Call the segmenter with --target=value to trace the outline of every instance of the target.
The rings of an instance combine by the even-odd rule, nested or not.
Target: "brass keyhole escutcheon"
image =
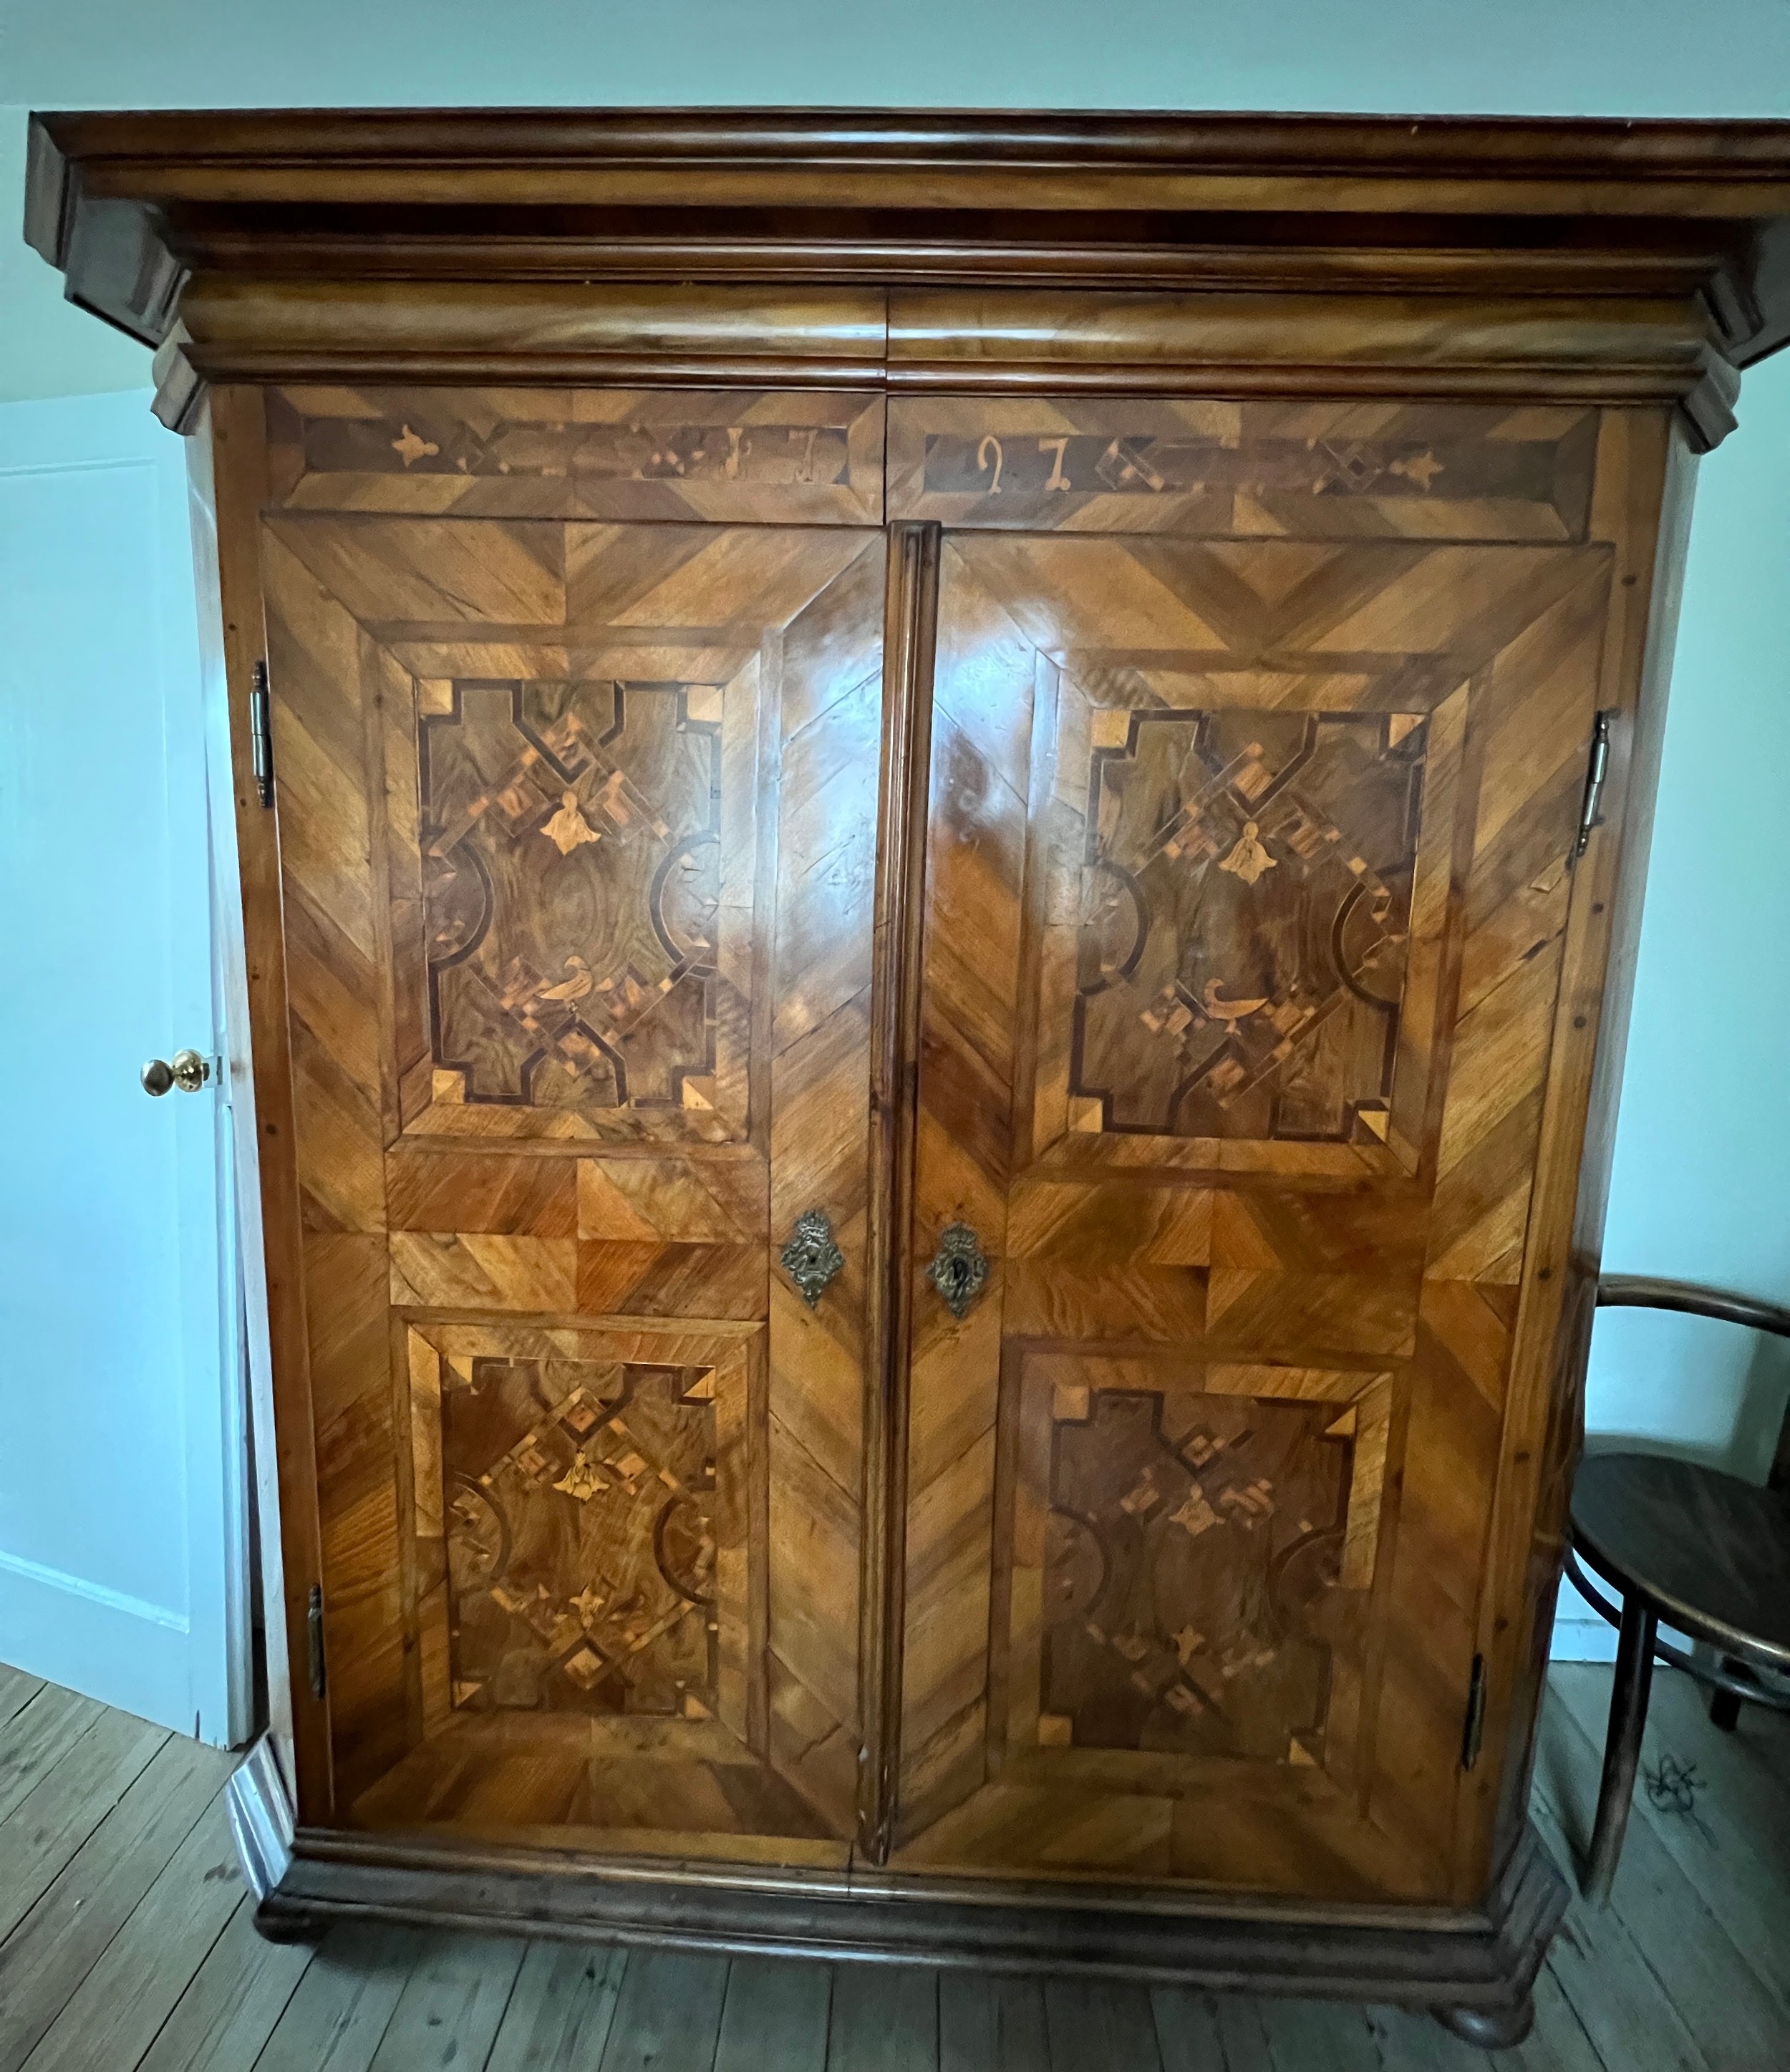
[[[824,1291],[846,1263],[834,1240],[830,1223],[825,1211],[817,1208],[804,1212],[798,1218],[792,1235],[780,1254],[783,1266],[811,1309],[816,1307]]]
[[[183,1049],[176,1052],[171,1062],[153,1058],[141,1068],[140,1080],[145,1092],[158,1098],[174,1089],[189,1093],[198,1092],[211,1078],[210,1062],[195,1050]]]
[[[982,1252],[975,1231],[961,1222],[953,1223],[942,1233],[936,1253],[927,1270],[927,1277],[954,1316],[961,1320],[977,1297],[989,1275],[989,1262]]]

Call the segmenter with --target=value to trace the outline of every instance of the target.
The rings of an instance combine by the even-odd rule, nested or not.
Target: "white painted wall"
[[[0,219],[19,220],[26,106],[651,104],[1302,109],[1368,112],[1790,117],[1790,0],[511,0],[495,15],[487,0],[302,0],[253,10],[234,0],[167,0],[147,14],[131,0],[0,0]],[[1618,1144],[1605,1263],[1612,1269],[1698,1276],[1790,1300],[1790,1087],[1779,1034],[1790,1024],[1790,845],[1778,832],[1790,758],[1790,355],[1747,378],[1739,434],[1704,466],[1693,536]],[[1784,1358],[1718,1326],[1618,1315],[1598,1329],[1588,1412],[1593,1433],[1673,1444],[1758,1473],[1790,1386]],[[0,236],[0,397],[134,387],[147,380],[147,354],[60,302],[56,277],[10,236]]]
[[[228,1190],[220,1184],[227,1123],[220,1085],[151,1101],[138,1081],[146,1057],[216,1049],[204,746],[183,454],[146,414],[146,396],[128,393],[0,405],[0,936],[7,980],[0,1007],[0,1659],[182,1731],[224,1744],[248,1728],[244,1446],[237,1350],[239,1327]]]
[[[1764,364],[1745,378],[1741,430],[1702,462],[1673,678],[1606,1235],[1606,1264],[1612,1270],[1664,1272],[1790,1298],[1790,353]],[[1763,1479],[1790,1392],[1790,1343],[1694,1319],[1614,1311],[1599,1319],[1590,1378],[1588,1420],[1595,1432],[1662,1441]]]
[[[1725,1285],[1784,1301],[1790,1293],[1790,353],[1745,377],[1739,430],[1701,465],[1667,726],[1605,1237],[1606,1270],[1661,1274]],[[1594,1334],[1586,1416],[1592,1445],[1639,1444],[1693,1455],[1751,1479],[1764,1478],[1790,1392],[1790,1342],[1691,1318],[1625,1310],[1603,1314]],[[1557,1657],[1613,1659],[1614,1633],[1569,1587],[1562,1594],[1554,1639]]]

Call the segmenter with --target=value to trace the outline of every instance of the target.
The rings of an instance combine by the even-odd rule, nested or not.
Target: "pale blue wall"
[[[202,0],[1,0],[0,211],[17,221],[24,106],[568,102],[1305,109],[1406,112],[1790,116],[1790,0],[648,0],[290,1],[278,8]],[[1790,753],[1790,356],[1747,379],[1739,434],[1705,467],[1693,535],[1618,1149],[1607,1260],[1613,1268],[1698,1274],[1790,1298],[1790,1094],[1779,1054],[1790,1015],[1790,848],[1781,835]],[[1594,1429],[1669,1439],[1756,1466],[1784,1396],[1783,1379],[1748,1373],[1749,1347],[1691,1326],[1615,1318],[1599,1329],[1590,1409]],[[0,238],[0,397],[136,385],[146,380],[146,355],[57,302],[55,276],[8,236]]]
[[[126,393],[0,404],[0,936],[11,979],[0,996],[0,1660],[174,1729],[223,1744],[248,1720],[231,1712],[232,1669],[247,1688],[241,1412],[234,1352],[237,1305],[223,1267],[220,1089],[152,1102],[138,1083],[143,1059],[187,1043],[210,1053],[216,1029],[200,666],[184,455],[147,414],[146,396]]]
[[[42,81],[54,79],[64,105],[265,104],[574,103],[1303,108],[1376,111],[1636,114],[1772,113],[1790,92],[1790,18],[1781,0],[287,0],[278,6],[212,0],[5,0],[0,60],[21,84],[6,98],[44,105]]]
[[[1790,353],[1759,366],[1744,380],[1739,431],[1701,466],[1672,690],[1607,1228],[1606,1268],[1714,1281],[1790,1300]],[[1667,1440],[1762,1476],[1790,1387],[1790,1346],[1699,1321],[1631,1312],[1604,1316],[1595,1337],[1587,1418],[1593,1432]]]

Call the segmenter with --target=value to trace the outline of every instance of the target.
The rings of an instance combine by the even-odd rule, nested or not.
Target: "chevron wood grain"
[[[875,1350],[867,1339],[866,1275],[877,767],[882,701],[884,554],[879,538],[860,542],[834,583],[791,621],[782,641],[782,701],[768,750],[777,763],[776,931],[762,980],[770,1000],[771,1238],[780,1255],[771,1284],[768,1466],[768,1743],[773,1765],[838,1835],[854,1833],[860,1765],[860,1578],[866,1406]],[[780,1257],[803,1216],[817,1210],[828,1219],[841,1264],[811,1305]]]
[[[1483,1890],[1521,1751],[1521,1659],[1571,1447],[1536,1349],[1570,1318],[1566,1241],[1614,861],[1572,861],[1594,711],[1636,696],[1633,572],[1648,504],[1633,428],[1582,408],[901,399],[889,407],[891,532],[881,530],[881,413],[846,396],[732,400],[760,433],[800,421],[838,468],[822,482],[706,433],[723,397],[309,389],[274,400],[274,499],[260,529],[278,775],[287,1014],[337,1819],[372,1831],[784,1875],[1194,1886],[1330,1903],[1467,1904]],[[1495,1729],[1483,1768],[1463,1766],[1463,1717],[1477,1663]],[[644,426],[660,473],[619,472]]]
[[[1609,611],[1600,651],[1598,705],[1611,715],[1614,755],[1603,812],[1611,834],[1593,839],[1574,873],[1564,919],[1557,1040],[1549,1059],[1532,1198],[1533,1231],[1513,1328],[1512,1378],[1478,1642],[1491,1666],[1486,1741],[1494,1755],[1466,1790],[1456,1854],[1458,1885],[1470,1886],[1478,1860],[1521,1825],[1570,1498],[1583,1426],[1582,1392],[1640,915],[1644,830],[1663,741],[1666,666],[1656,635],[1674,613],[1690,515],[1693,466],[1664,427],[1644,413],[1608,412],[1602,426],[1590,532],[1611,549]]]
[[[270,666],[282,688],[273,716],[282,821],[281,865],[288,940],[286,978],[294,1131],[303,1227],[303,1271],[324,1591],[323,1638],[339,1667],[328,1696],[337,1804],[345,1805],[403,1753],[405,1707],[397,1419],[389,1374],[389,1260],[381,1173],[383,1087],[379,931],[371,870],[376,804],[366,779],[371,713],[363,688],[368,648],[355,617],[271,537],[262,542]]]
[[[924,976],[919,1018],[920,1063],[909,1298],[913,1322],[908,1381],[898,1839],[980,1782],[987,1726],[980,1642],[987,1631],[997,1388],[1024,857],[1025,794],[1011,779],[1024,763],[1031,726],[1031,657],[1024,668],[978,679],[969,670],[975,634],[942,610],[932,680]],[[927,1275],[945,1231],[969,1228],[989,1265],[989,1283],[968,1315],[954,1315]]]
[[[838,519],[847,477],[879,454],[879,418],[849,404],[800,398],[784,416],[813,431],[816,475],[769,454],[776,412],[761,397],[732,470],[679,434],[702,415],[606,398],[406,397],[412,435],[453,446],[459,497],[408,495],[428,454],[368,446],[381,400],[334,392],[274,403],[275,479],[284,502],[261,535],[287,939],[288,1006],[317,1453],[329,1716],[339,1809],[360,1824],[605,1840],[606,1848],[818,1862],[843,1860],[855,1784],[857,1512],[862,1375],[861,1260],[810,1314],[772,1262],[798,1208],[823,1207],[853,1256],[864,1225],[870,928],[865,785],[873,797],[883,570],[879,541],[837,524],[798,531],[560,522],[589,513]],[[715,491],[673,507],[618,470],[643,426]]]
[[[195,537],[220,636],[207,653],[216,824],[233,805],[247,923],[228,1018],[245,1236],[257,1459],[278,1470],[269,1741],[232,1787],[245,1832],[291,1851],[255,1919],[294,1934],[338,1912],[895,1960],[803,2033],[852,2062],[956,2053],[986,2012],[1006,2054],[1187,2058],[1212,2011],[1171,1990],[1142,2025],[1113,1975],[1429,2002],[1475,2045],[1516,2041],[1564,1896],[1525,1810],[1581,1397],[1692,459],[1732,432],[1739,373],[1790,340],[1790,131],[1784,125],[683,110],[143,112],[33,117],[26,231],[77,302],[159,347],[156,412],[195,438]],[[463,2003],[487,2037],[512,1980],[528,2024],[549,1972],[510,1954],[492,1980],[432,1965],[401,1996],[380,2062]],[[1102,1971],[1095,1999],[933,1992],[926,1958]],[[755,2064],[765,2042],[713,1967],[682,2034]],[[1291,2052],[1310,2024],[1269,2012],[1230,2049]],[[277,2028],[281,2062],[331,2010],[332,1987]]]
[[[913,401],[891,408],[891,504],[975,528],[947,534],[941,587],[916,1264],[952,1220],[973,1225],[993,1269],[962,1318],[923,1305],[911,1381],[900,1865],[1200,1879],[1343,1897],[1372,1889],[1442,1901],[1484,1873],[1463,1841],[1462,1720],[1483,1622],[1483,1590],[1560,988],[1570,870],[1611,591],[1610,548],[1588,538],[1596,414],[1085,405]],[[1438,515],[1423,499],[1474,456],[1480,491]]]

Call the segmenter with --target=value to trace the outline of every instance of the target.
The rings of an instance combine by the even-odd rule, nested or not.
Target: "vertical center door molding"
[[[858,1845],[870,1862],[882,1864],[888,1854],[899,1758],[905,1540],[907,1381],[911,1339],[911,1239],[916,1142],[926,839],[940,528],[935,523],[900,523],[889,528],[871,1005],[872,1047],[866,1261],[866,1359],[860,1663],[862,1735]]]

